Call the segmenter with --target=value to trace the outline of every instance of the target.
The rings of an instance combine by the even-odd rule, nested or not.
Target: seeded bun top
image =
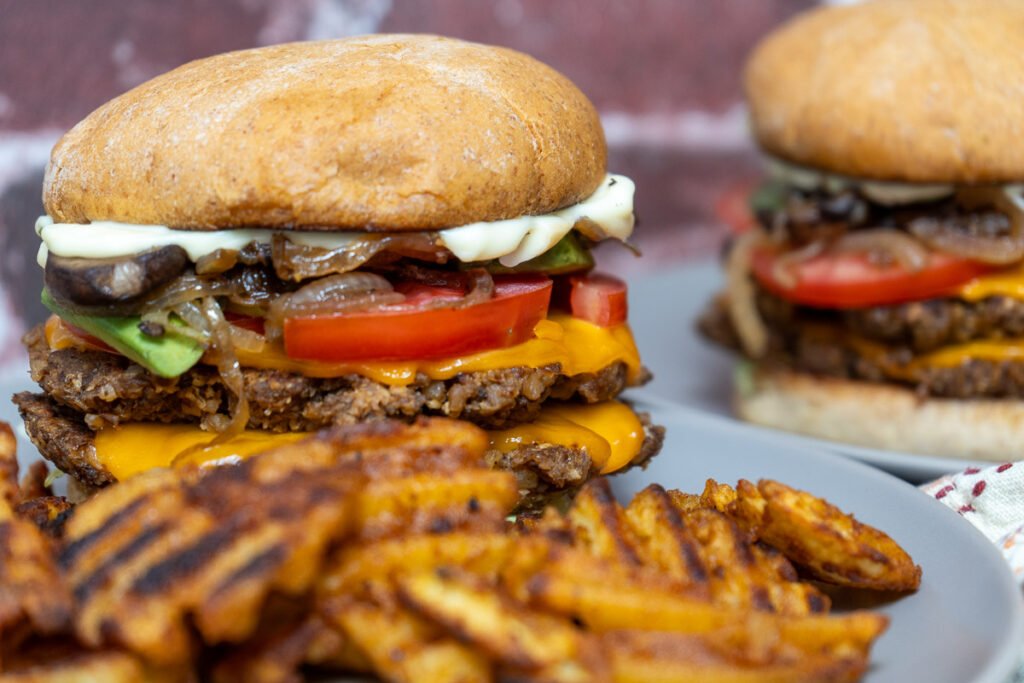
[[[567,79],[547,66],[517,51],[427,35],[381,35],[342,40],[296,43],[228,53],[192,62],[154,79],[105,104],[67,133],[54,148],[45,178],[43,199],[47,213],[59,222],[83,223],[104,220],[198,229],[262,226],[281,228],[365,230],[423,230],[544,213],[578,202],[596,190],[605,175],[606,145],[594,105]]]
[[[767,37],[755,50],[747,66],[745,82],[754,133],[762,148],[783,159],[837,173],[880,180],[953,183],[1024,182],[1024,3],[1019,0],[876,0],[857,5],[825,7],[802,14]]]

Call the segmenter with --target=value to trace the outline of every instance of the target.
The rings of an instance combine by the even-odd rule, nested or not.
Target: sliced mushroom
[[[108,306],[130,302],[180,276],[189,263],[187,253],[180,246],[170,245],[130,256],[111,258],[69,258],[48,254],[44,277],[46,286],[55,300],[82,306]]]

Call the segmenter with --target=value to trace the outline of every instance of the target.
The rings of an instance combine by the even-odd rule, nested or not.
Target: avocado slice
[[[512,267],[503,266],[498,260],[489,261],[484,263],[464,264],[464,268],[484,267],[492,274],[539,273],[556,275],[591,269],[594,265],[594,259],[589,250],[574,233],[570,232],[546,252],[534,258]]]
[[[785,184],[778,181],[767,181],[760,185],[749,197],[749,207],[755,216],[765,213],[771,213],[782,209],[790,192],[789,188]]]
[[[173,332],[173,326],[183,327],[184,323],[176,318],[171,318],[171,323],[162,337],[150,337],[139,330],[140,316],[92,316],[71,312],[56,303],[45,288],[41,297],[43,305],[64,320],[101,340],[154,374],[166,378],[174,378],[184,373],[197,363],[205,351],[205,347],[197,341]]]

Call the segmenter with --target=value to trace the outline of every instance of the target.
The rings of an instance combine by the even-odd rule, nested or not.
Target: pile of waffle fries
[[[876,591],[913,591],[920,582],[920,569],[892,539],[813,496],[773,481],[727,485],[710,481],[700,495],[649,486],[624,507],[615,500],[605,478],[589,483],[566,513],[550,508],[538,518],[509,520],[518,497],[514,476],[484,466],[485,434],[468,424],[432,418],[409,425],[386,422],[334,429],[229,466],[152,471],[101,491],[76,507],[47,494],[37,467],[17,486],[13,436],[0,432],[0,669],[4,681],[296,681],[313,671],[359,672],[389,681],[846,681],[859,679],[868,665],[871,646],[887,627],[887,617],[871,610],[833,613],[827,585]]]

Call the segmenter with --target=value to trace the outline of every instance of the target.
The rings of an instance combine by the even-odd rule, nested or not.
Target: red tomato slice
[[[894,304],[927,299],[949,294],[951,290],[974,278],[995,271],[998,267],[937,252],[929,253],[927,265],[917,271],[910,271],[899,265],[877,265],[861,254],[822,255],[795,265],[791,271],[796,281],[796,286],[788,287],[777,281],[772,269],[780,253],[770,249],[763,249],[754,254],[752,266],[754,276],[762,286],[783,299],[807,306],[845,309]]]
[[[97,350],[120,355],[118,351],[107,344],[98,338],[62,319],[58,319],[60,324],[64,327],[67,332],[77,337],[88,346],[94,347]]]
[[[584,276],[571,277],[570,310],[574,316],[604,327],[609,327],[622,324],[626,321],[628,312],[627,295],[627,286],[622,280],[608,275],[592,273]]]
[[[412,360],[455,356],[519,344],[532,338],[534,325],[546,317],[551,295],[552,281],[544,276],[495,278],[495,294],[492,299],[466,308],[424,308],[424,304],[441,299],[454,299],[462,296],[462,292],[456,289],[418,284],[400,284],[395,287],[407,295],[407,300],[401,304],[370,311],[285,319],[284,325],[284,343],[287,356],[297,359],[340,362],[362,360]]]

